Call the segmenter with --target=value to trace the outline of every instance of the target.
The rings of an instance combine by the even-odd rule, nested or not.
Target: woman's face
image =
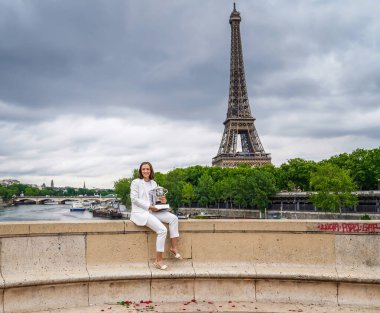
[[[144,164],[143,166],[142,164],[141,171],[142,175],[144,180],[149,180],[150,174],[151,173],[150,166],[148,164]]]

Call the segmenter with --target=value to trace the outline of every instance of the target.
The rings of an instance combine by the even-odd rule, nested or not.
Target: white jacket
[[[130,189],[130,195],[132,206],[131,211],[131,215],[130,220],[140,227],[146,225],[149,215],[150,200],[149,199],[149,192],[146,187],[143,179],[136,179],[132,181]],[[152,188],[156,188],[157,184],[155,181],[151,180]]]

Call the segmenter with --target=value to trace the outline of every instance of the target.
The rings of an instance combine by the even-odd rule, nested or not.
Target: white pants
[[[157,212],[150,212],[149,215],[146,226],[148,227],[157,233],[156,246],[156,252],[164,252],[164,249],[167,232],[167,229],[162,222],[170,224],[169,225],[170,238],[174,238],[179,237],[178,226],[178,220],[177,216],[169,212],[165,211],[161,211]]]

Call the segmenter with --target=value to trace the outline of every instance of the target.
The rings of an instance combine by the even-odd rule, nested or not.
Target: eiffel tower
[[[260,140],[254,124],[255,119],[251,114],[245,78],[240,30],[240,24],[241,20],[240,13],[236,10],[236,6],[234,2],[234,8],[230,16],[229,22],[231,26],[231,46],[230,69],[230,82],[228,106],[227,117],[224,123],[225,127],[221,142],[217,156],[212,159],[212,166],[233,167],[242,164],[258,165],[271,163],[271,158],[270,154],[265,152]],[[241,144],[241,151],[238,151],[238,140]]]

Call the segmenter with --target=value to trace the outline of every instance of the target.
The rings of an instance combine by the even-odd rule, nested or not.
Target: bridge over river
[[[103,202],[108,201],[115,200],[118,198],[109,196],[104,197],[98,196],[17,196],[13,198],[13,204],[17,205],[18,204],[46,204],[50,202],[58,202],[58,204],[64,204],[71,201],[90,201],[88,202],[98,201]]]

